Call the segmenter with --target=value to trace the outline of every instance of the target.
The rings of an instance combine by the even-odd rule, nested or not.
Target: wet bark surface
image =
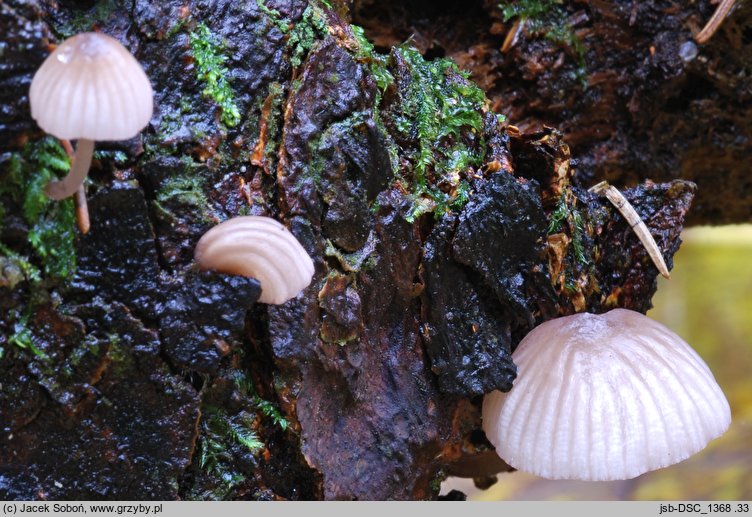
[[[133,141],[101,144],[90,174],[91,233],[72,235],[77,267],[68,275],[52,275],[55,256],[34,240],[41,221],[57,210],[51,203],[31,212],[32,187],[0,190],[0,350],[0,497],[74,499],[433,499],[446,472],[483,476],[504,465],[487,461],[489,447],[480,430],[479,395],[495,389],[510,390],[517,371],[510,353],[534,325],[560,315],[622,307],[647,311],[658,273],[630,227],[607,201],[578,187],[569,148],[555,129],[523,133],[494,115],[473,83],[446,62],[430,63],[404,47],[375,55],[356,30],[324,5],[300,1],[136,3],[60,4],[28,2],[1,3],[8,58],[0,79],[18,91],[0,120],[0,179],[9,183],[45,161],[36,144],[42,135],[29,116],[24,93],[48,45],[74,32],[98,28],[120,39],[143,64],[155,90],[155,113],[149,126]],[[310,287],[279,307],[255,303],[262,287],[256,280],[196,270],[192,260],[195,243],[208,228],[229,217],[250,214],[271,216],[287,225],[311,256],[316,270]],[[644,183],[625,192],[654,235],[670,266],[695,189],[691,182]],[[210,59],[231,90],[231,100],[214,95],[201,63]]]
[[[398,2],[359,0],[352,7],[353,19],[380,48],[389,48],[409,38],[426,55],[452,57],[485,89],[496,110],[527,132],[550,126],[560,128],[578,161],[577,183],[586,188],[605,178],[621,188],[645,181],[691,180],[698,185],[697,199],[689,222],[714,224],[750,221],[752,192],[745,166],[752,154],[750,115],[752,36],[749,28],[752,6],[741,1],[707,44],[699,44],[692,38],[710,18],[717,6],[712,2],[564,2],[506,1],[436,2],[421,0]],[[544,6],[517,31],[524,16],[504,17],[504,6]],[[515,42],[502,52],[506,40]]]

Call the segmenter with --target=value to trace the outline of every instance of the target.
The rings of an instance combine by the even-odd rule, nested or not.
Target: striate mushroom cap
[[[140,64],[117,39],[100,33],[82,33],[65,40],[43,63],[33,78],[29,95],[32,116],[43,130],[61,139],[122,140],[133,138],[148,124],[153,112],[153,92],[149,81]]]
[[[483,403],[483,429],[501,458],[517,469],[550,479],[611,480],[633,478],[645,472],[677,463],[704,448],[708,442],[724,433],[731,421],[729,404],[708,367],[694,350],[678,336],[663,325],[639,313],[623,309],[616,309],[602,315],[582,313],[545,322],[529,333],[522,341],[513,355],[519,374],[511,391],[506,394],[496,391],[485,395]]]
[[[258,301],[269,304],[281,304],[296,296],[310,284],[314,271],[313,262],[304,249],[288,229],[272,218],[260,216],[242,216],[230,219],[214,227],[204,234],[196,245],[194,256],[200,268],[206,270],[211,269],[223,273],[239,275],[258,279],[262,291]]]

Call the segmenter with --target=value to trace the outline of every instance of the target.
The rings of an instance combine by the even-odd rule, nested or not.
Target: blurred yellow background
[[[659,286],[649,316],[665,324],[692,345],[708,364],[730,402],[733,420],[729,430],[700,453],[679,464],[643,475],[632,480],[611,482],[550,481],[520,472],[500,474],[498,482],[486,491],[476,490],[471,480],[453,479],[451,487],[461,490],[475,500],[752,500],[752,225],[736,226],[690,228],[682,234],[683,243],[675,258],[670,281],[659,277]]]

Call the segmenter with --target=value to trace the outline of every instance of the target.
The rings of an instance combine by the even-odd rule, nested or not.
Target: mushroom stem
[[[714,13],[703,29],[699,33],[695,35],[695,41],[700,44],[704,44],[710,39],[720,26],[723,21],[734,5],[736,0],[722,0]]]
[[[513,24],[506,36],[504,40],[501,49],[500,47],[501,52],[506,53],[513,47],[517,40],[519,35],[525,24],[525,20],[518,18]]]
[[[90,220],[85,191],[82,183],[77,189],[74,200],[75,206],[75,212],[77,225],[82,234],[87,234],[90,228]],[[61,144],[69,158],[72,161],[74,157],[74,151],[69,139],[60,139]]]
[[[59,181],[52,181],[45,187],[45,192],[48,197],[55,200],[59,200],[64,199],[74,194],[82,184],[89,170],[93,154],[94,146],[94,141],[82,138],[78,140],[76,148],[76,153],[73,159],[70,171],[66,177]]]
[[[86,196],[83,184],[81,184],[78,188],[74,197],[76,220],[78,228],[82,234],[87,234],[90,229],[90,221]]]

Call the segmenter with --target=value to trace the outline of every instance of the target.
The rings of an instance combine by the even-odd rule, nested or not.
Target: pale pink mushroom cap
[[[261,216],[242,216],[230,219],[212,228],[201,237],[195,249],[195,259],[201,269],[255,278],[259,281],[262,292],[259,299],[260,303],[275,304],[282,304],[298,295],[311,282],[314,271],[314,264],[303,247],[286,227],[273,219]]]
[[[29,93],[32,116],[44,131],[61,139],[122,140],[133,138],[148,124],[153,112],[153,92],[149,81],[141,66],[122,44],[112,37],[99,33],[82,33],[65,40],[44,62],[34,76]]]
[[[501,458],[517,469],[550,479],[610,480],[633,478],[645,472],[677,463],[700,451],[713,439],[724,433],[731,421],[729,404],[706,364],[690,346],[662,324],[634,311],[616,309],[602,315],[580,314],[551,320],[540,325],[524,338],[512,356],[520,373],[508,395],[496,391],[486,395],[483,404],[483,429]]]

